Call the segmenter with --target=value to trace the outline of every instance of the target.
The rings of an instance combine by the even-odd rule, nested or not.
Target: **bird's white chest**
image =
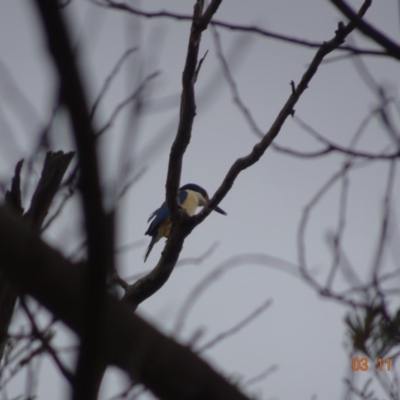
[[[200,204],[200,200],[199,196],[196,192],[189,190],[187,190],[188,195],[181,205],[186,211],[189,216],[193,216],[194,215],[197,208]]]

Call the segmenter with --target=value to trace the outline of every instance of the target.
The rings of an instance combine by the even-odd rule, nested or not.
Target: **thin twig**
[[[236,105],[242,113],[246,120],[249,125],[258,138],[261,138],[265,135],[261,128],[259,128],[254,118],[251,113],[250,109],[245,105],[241,98],[235,81],[231,73],[229,66],[225,57],[223,53],[222,47],[219,35],[217,29],[213,26],[211,26],[211,31],[213,35],[214,42],[217,50],[217,54],[221,64],[224,76],[228,84],[232,94],[233,99]]]
[[[136,90],[124,100],[116,106],[114,110],[106,123],[97,131],[96,136],[97,138],[110,128],[119,114],[122,110],[139,96],[146,87],[149,82],[153,79],[159,75],[159,72],[154,72],[146,77],[144,81],[140,84]]]
[[[123,64],[133,52],[137,51],[137,47],[127,49],[117,62],[112,70],[105,80],[101,89],[91,109],[90,114],[90,119],[93,119],[99,104],[108,89],[114,78],[115,78]]]
[[[23,297],[21,297],[21,304],[31,324],[33,335],[41,341],[43,347],[50,355],[53,359],[62,374],[67,380],[71,384],[73,384],[73,375],[71,371],[65,366],[63,364],[49,342],[49,338],[44,337],[37,325],[35,319],[29,309]]]
[[[262,380],[264,380],[270,376],[270,375],[278,370],[278,365],[273,365],[269,367],[264,371],[258,375],[254,377],[250,378],[243,383],[242,382],[243,387],[247,387],[254,384],[259,382]]]
[[[291,44],[298,45],[310,48],[319,48],[324,44],[321,42],[317,42],[272,32],[260,27],[249,25],[244,25],[229,23],[221,20],[213,19],[210,23],[215,26],[234,31],[250,33],[285,42]],[[187,15],[165,11],[152,12],[148,12],[141,10],[126,3],[120,2],[116,2],[112,0],[90,0],[95,4],[99,6],[124,11],[147,18],[168,18],[180,21],[186,21],[190,22],[194,19],[192,15]],[[391,54],[385,51],[379,51],[374,49],[356,48],[351,46],[341,45],[337,50],[346,51],[355,54],[361,54],[365,55],[389,57]]]
[[[208,342],[200,347],[197,351],[201,353],[213,347],[223,340],[235,334],[241,330],[255,319],[268,308],[269,308],[272,303],[272,299],[269,299],[262,304],[262,305],[258,307],[242,320],[232,327],[220,333]]]
[[[212,284],[216,283],[216,280],[232,269],[238,267],[251,264],[271,267],[290,274],[299,278],[299,271],[297,266],[291,263],[281,259],[264,254],[254,253],[249,253],[231,257],[221,263],[194,287],[178,313],[174,329],[174,336],[178,336],[183,329],[186,320],[191,310],[195,303],[200,297]]]

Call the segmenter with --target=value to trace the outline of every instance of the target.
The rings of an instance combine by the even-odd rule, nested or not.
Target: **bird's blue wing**
[[[160,209],[156,209],[153,213],[151,213],[147,221],[149,223],[157,214],[159,210]]]
[[[159,209],[158,209],[151,214],[148,221],[150,221],[153,217],[154,219],[145,234],[151,236],[155,233],[156,229],[160,223],[169,217],[169,213],[168,208],[166,202],[164,202]],[[189,194],[185,191],[181,191],[180,193],[179,191],[179,203],[182,204],[185,200]]]
[[[150,219],[154,218],[147,230],[145,234],[148,235],[152,236],[154,235],[159,224],[169,216],[169,212],[166,203],[164,202],[159,209],[155,211],[152,215]]]

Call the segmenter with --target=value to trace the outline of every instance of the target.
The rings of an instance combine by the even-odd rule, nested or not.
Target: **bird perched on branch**
[[[151,241],[144,255],[144,261],[146,261],[155,243],[156,243],[163,237],[169,238],[171,226],[170,216],[166,202],[164,202],[159,209],[156,210],[149,216],[148,223],[153,219],[145,234],[151,236]],[[203,207],[208,205],[210,199],[205,189],[196,184],[191,183],[183,186],[179,189],[178,198],[180,207],[184,209],[189,216],[194,216],[197,207]],[[213,210],[224,215],[228,214],[219,207],[217,205]]]

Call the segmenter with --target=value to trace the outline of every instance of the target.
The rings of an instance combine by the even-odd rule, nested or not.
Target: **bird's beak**
[[[220,208],[221,207],[216,206],[214,209],[214,211],[215,211],[221,214],[226,216],[227,214],[225,211]]]
[[[218,206],[217,205],[214,209],[213,207],[213,210],[221,214],[226,216],[228,214]],[[205,198],[207,202],[208,205],[210,201],[210,200],[208,196]]]

